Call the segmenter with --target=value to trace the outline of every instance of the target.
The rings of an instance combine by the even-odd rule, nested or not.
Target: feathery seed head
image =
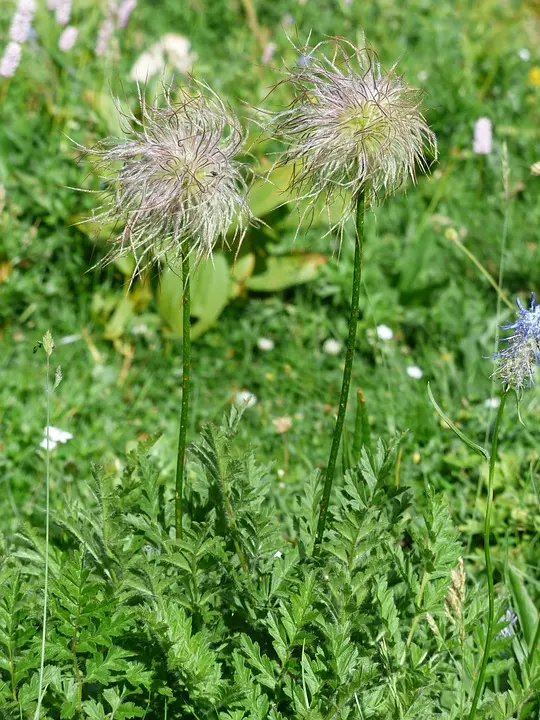
[[[364,189],[372,203],[379,195],[392,193],[410,177],[414,182],[417,165],[427,169],[426,150],[436,156],[436,139],[419,109],[423,92],[408,86],[393,69],[384,71],[372,49],[358,49],[345,39],[334,39],[300,51],[309,61],[288,71],[287,79],[294,89],[295,96],[290,106],[274,116],[277,133],[289,146],[282,156],[283,163],[294,162],[295,172],[291,186],[313,203],[322,195],[330,202],[334,196],[350,192],[351,197],[340,225],[352,214],[357,194]],[[326,58],[324,50],[329,44],[333,49],[333,59]]]
[[[251,218],[247,202],[247,185],[241,174],[242,165],[234,156],[241,150],[244,138],[240,123],[214,94],[209,98],[198,91],[180,90],[180,102],[172,103],[170,88],[164,88],[164,103],[147,104],[140,93],[141,118],[136,118],[132,113],[123,115],[128,124],[126,139],[107,139],[96,148],[84,149],[85,153],[97,156],[94,166],[114,172],[109,179],[108,203],[98,217],[102,221],[125,222],[124,229],[113,241],[113,247],[104,261],[109,262],[130,252],[134,252],[137,269],[159,261],[170,262],[177,258],[185,243],[196,262],[210,255],[218,240],[224,241],[232,223],[236,220],[236,232],[242,237],[245,225]]]
[[[533,371],[534,365],[540,364],[540,308],[535,301],[535,294],[531,293],[530,310],[525,309],[518,297],[517,302],[518,307],[517,320],[513,323],[503,326],[505,330],[511,330],[515,332],[509,337],[500,341],[508,343],[508,347],[496,353],[495,357],[499,363],[495,374],[499,376],[506,389],[512,389],[519,391],[534,384]]]

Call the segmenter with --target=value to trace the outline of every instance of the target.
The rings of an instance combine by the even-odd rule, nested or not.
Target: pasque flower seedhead
[[[361,190],[373,202],[379,197],[393,192],[411,178],[414,182],[417,166],[428,169],[427,153],[436,156],[436,139],[420,110],[422,91],[409,87],[392,67],[389,71],[383,70],[374,52],[367,48],[359,49],[345,39],[334,39],[320,43],[312,49],[301,49],[302,56],[308,61],[287,71],[286,81],[294,87],[294,98],[290,106],[274,116],[275,132],[289,145],[282,156],[282,163],[294,163],[295,171],[291,184],[302,200],[309,199],[313,205],[322,195],[329,202],[337,195],[348,194],[349,200],[339,226],[354,212],[356,198]],[[327,49],[332,50],[332,60],[324,53]]]
[[[158,262],[173,262],[186,248],[196,262],[210,255],[217,242],[226,240],[226,236],[234,221],[237,234],[242,235],[247,221],[251,218],[247,202],[247,187],[241,171],[244,166],[234,158],[242,147],[244,136],[239,121],[214,94],[203,94],[199,88],[185,88],[178,91],[179,101],[173,102],[170,88],[164,88],[162,103],[147,104],[140,91],[140,118],[131,113],[122,113],[126,135],[125,139],[109,138],[92,149],[82,148],[97,169],[106,171],[105,178],[108,187],[105,204],[94,218],[103,223],[113,222],[124,227],[111,237],[112,247],[104,262],[109,262],[130,252],[136,257],[136,270]]]

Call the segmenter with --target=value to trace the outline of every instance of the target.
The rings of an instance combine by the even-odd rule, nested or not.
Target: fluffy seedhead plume
[[[534,366],[540,364],[540,308],[535,301],[535,294],[532,293],[529,311],[524,307],[518,297],[517,300],[518,310],[516,322],[503,326],[504,330],[514,330],[514,334],[500,341],[508,343],[507,347],[495,354],[498,364],[496,372],[506,389],[513,389],[519,392],[525,388],[534,384],[533,372]]]
[[[226,242],[226,236],[233,223],[240,240],[251,217],[247,203],[247,187],[241,173],[243,165],[234,158],[242,147],[244,136],[239,121],[214,94],[206,95],[194,88],[179,90],[179,102],[173,102],[170,89],[165,87],[161,103],[147,104],[139,91],[140,118],[131,113],[124,114],[126,139],[111,138],[91,149],[82,149],[91,157],[95,168],[106,171],[108,190],[106,203],[97,216],[102,223],[113,222],[124,229],[110,239],[113,245],[104,262],[108,262],[133,251],[137,271],[155,262],[171,263],[186,249],[196,262],[209,256],[218,241]]]
[[[370,48],[359,49],[343,38],[320,43],[312,49],[297,49],[304,62],[287,71],[286,81],[294,88],[294,99],[289,107],[275,115],[275,131],[289,146],[282,156],[283,164],[294,163],[295,170],[291,186],[303,200],[308,199],[311,210],[321,195],[330,203],[338,194],[348,198],[342,220],[337,224],[341,227],[354,210],[356,197],[363,189],[372,203],[380,196],[392,193],[410,177],[414,182],[417,165],[427,170],[426,150],[436,157],[436,139],[419,110],[423,92],[410,87],[394,71],[394,66],[388,72],[382,69],[375,53]],[[331,50],[331,59],[324,53]]]

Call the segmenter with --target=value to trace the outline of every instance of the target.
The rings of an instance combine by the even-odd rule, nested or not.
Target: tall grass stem
[[[175,529],[177,538],[181,538],[182,531],[185,463],[187,430],[189,414],[190,384],[191,356],[190,305],[190,272],[189,249],[185,246],[182,251],[182,278],[183,344],[183,363],[181,411],[178,442],[175,495]]]
[[[358,319],[360,290],[363,258],[364,240],[365,194],[363,190],[357,195],[356,204],[355,249],[353,282],[348,336],[345,361],[339,407],[324,483],[315,542],[314,553],[316,554],[324,536],[325,526],[339,448],[342,435],[350,387],[355,347]]]

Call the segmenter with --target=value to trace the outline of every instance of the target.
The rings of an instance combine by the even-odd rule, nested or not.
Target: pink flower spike
[[[20,44],[15,42],[9,42],[0,61],[0,76],[8,78],[13,76],[19,64],[21,56],[21,51],[22,49]]]
[[[62,52],[69,52],[73,47],[77,39],[78,33],[78,29],[73,26],[67,26],[64,30],[59,38],[58,47]]]
[[[126,27],[129,21],[131,14],[137,5],[137,0],[123,0],[118,9],[117,14],[117,24],[118,28],[122,29]]]
[[[68,24],[71,14],[72,4],[72,0],[57,0],[55,11],[56,21],[58,25],[63,26]]]
[[[485,117],[481,117],[476,121],[474,129],[473,151],[475,154],[486,155],[490,154],[492,151],[492,124],[489,118]]]

